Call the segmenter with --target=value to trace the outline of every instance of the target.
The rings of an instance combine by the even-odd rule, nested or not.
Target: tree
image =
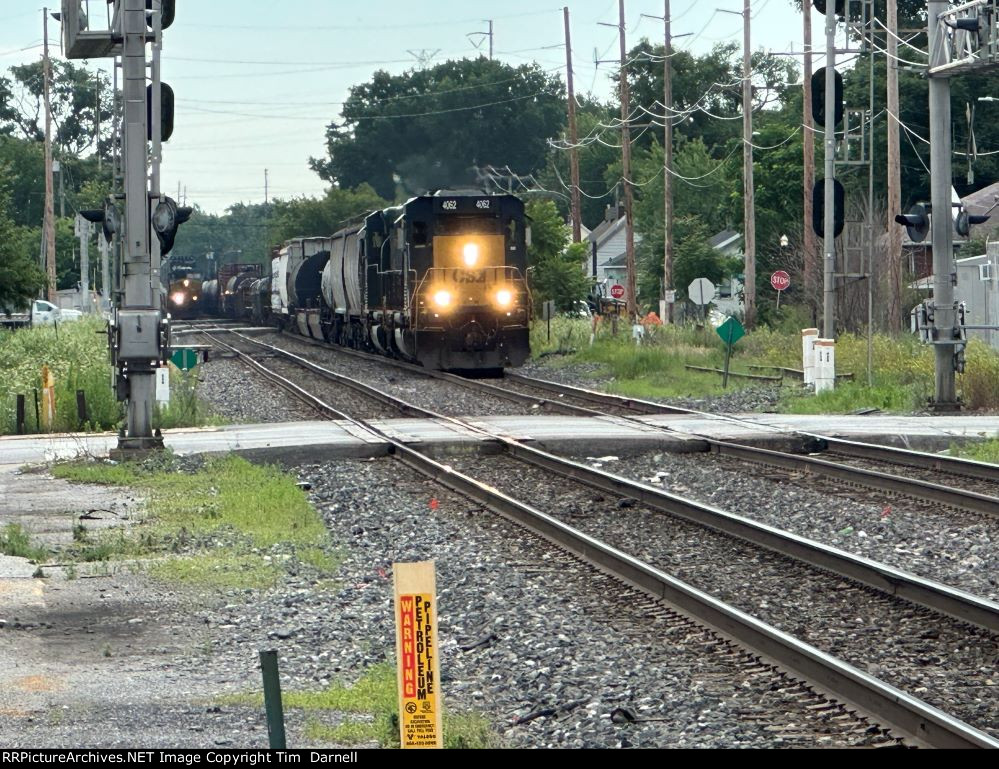
[[[584,262],[588,253],[587,245],[583,243],[569,245],[570,232],[552,200],[533,200],[527,203],[527,214],[531,218],[532,244],[528,251],[530,282],[536,304],[553,299],[558,311],[570,311],[575,303],[586,296],[590,283],[584,271]]]
[[[507,166],[522,174],[537,172],[545,163],[548,139],[557,134],[566,116],[562,82],[535,64],[516,67],[483,58],[449,61],[431,68],[412,70],[396,76],[379,70],[370,82],[352,87],[339,119],[327,127],[327,158],[310,160],[318,175],[344,189],[368,183],[385,199],[396,198],[398,182],[405,192],[418,194],[433,188],[475,183],[475,168],[488,165]]]
[[[51,60],[52,80],[50,94],[53,124],[53,145],[64,154],[78,156],[94,146],[96,126],[101,125],[100,150],[105,158],[109,158],[112,144],[113,89],[106,75],[100,72],[92,73],[67,61]],[[44,141],[43,62],[39,62],[10,67],[11,78],[0,78],[0,129],[7,134],[18,133],[30,142]]]
[[[295,237],[329,236],[343,227],[349,220],[378,209],[385,208],[389,203],[379,196],[370,185],[363,184],[353,190],[331,188],[323,198],[297,198],[287,201],[279,200],[275,202],[273,220],[270,232],[270,240],[276,244]]]
[[[0,184],[0,311],[11,311],[23,308],[39,293],[46,284],[46,276],[37,264],[37,240],[34,254],[20,247],[21,239],[13,220],[9,214],[10,198],[7,187]],[[3,178],[3,170],[0,166],[0,178]]]

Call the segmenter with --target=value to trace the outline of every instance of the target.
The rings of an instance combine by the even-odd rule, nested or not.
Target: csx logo
[[[471,270],[455,269],[453,272],[453,282],[462,284],[481,283],[486,282],[486,272],[484,269],[476,270]]]

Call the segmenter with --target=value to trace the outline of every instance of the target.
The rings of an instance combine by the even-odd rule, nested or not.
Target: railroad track
[[[670,605],[678,611],[737,641],[741,647],[774,662],[793,677],[808,682],[814,688],[870,714],[874,720],[925,745],[956,747],[999,747],[999,740],[854,667],[679,580],[669,574],[507,494],[439,462],[372,425],[336,409],[252,357],[229,346],[232,351],[263,376],[332,417],[346,421],[384,443],[395,456],[416,471],[522,525],[627,584]],[[880,591],[996,632],[999,628],[999,606],[995,603],[758,523],[535,449],[454,418],[419,409],[426,416],[447,422],[502,446],[511,457],[591,486],[735,536],[823,570],[827,570]],[[255,340],[254,344],[346,387],[349,377],[330,372],[302,357]],[[213,343],[226,348],[226,343],[212,337]],[[356,382],[350,386],[362,389],[369,386]],[[417,407],[400,403],[400,409]]]

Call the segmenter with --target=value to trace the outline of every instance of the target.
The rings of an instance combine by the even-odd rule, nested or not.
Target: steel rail
[[[463,433],[470,431],[503,446],[514,458],[615,495],[634,498],[651,508],[717,530],[820,569],[824,569],[889,594],[999,633],[999,604],[960,590],[736,514],[663,491],[634,480],[596,469],[524,444],[507,436],[498,436],[479,426],[421,408],[330,371],[291,352],[253,340],[257,344],[318,374],[350,386],[402,411],[456,425]],[[744,447],[732,444],[737,450]]]
[[[389,444],[393,455],[418,472],[514,521],[617,578],[649,594],[777,664],[782,669],[832,697],[870,714],[878,723],[927,746],[953,748],[999,748],[999,741],[970,725],[798,639],[540,511],[435,460],[364,421],[354,419],[325,404],[327,409]],[[274,381],[284,379],[291,389],[305,393],[297,385],[229,346],[258,371]],[[508,439],[501,440],[509,448],[550,461],[565,461]],[[452,418],[443,418],[490,436],[486,431]],[[634,483],[596,470],[592,471],[633,487]]]
[[[882,461],[925,469],[942,471],[986,481],[999,482],[999,465],[958,457],[947,456],[936,454],[818,435],[810,436],[824,443],[827,449],[854,457]]]
[[[388,365],[425,377],[451,382],[467,389],[472,387],[508,401],[546,409],[553,412],[571,415],[595,417],[603,415],[593,410],[545,398],[541,398],[487,383],[481,380],[472,380],[447,372],[428,369],[408,362],[338,346],[296,334],[295,341],[377,363]],[[233,329],[232,333],[249,342],[273,349],[278,349],[264,342],[248,337]],[[288,351],[283,351],[287,354],[294,355]]]
[[[671,432],[685,432],[704,440],[710,449],[716,453],[735,457],[744,461],[801,471],[938,502],[946,505],[994,516],[999,515],[999,498],[946,485],[865,469],[808,456],[719,440],[694,431],[670,428]],[[856,442],[803,431],[791,431],[795,435],[811,440],[816,448],[826,447],[859,457],[922,468],[942,469],[948,472],[993,481],[999,481],[999,466],[956,457],[946,457],[904,449]],[[516,379],[528,381],[530,385],[553,391],[564,389],[579,398],[580,391],[594,400],[616,405],[625,405],[618,402],[619,396],[513,375]],[[685,409],[674,409],[686,414],[733,422],[788,434],[779,428],[725,415],[716,415]],[[637,403],[644,407],[651,402],[620,399],[630,404]],[[656,426],[640,420],[634,420],[645,426]]]
[[[946,505],[999,517],[999,498],[959,488],[829,461],[810,456],[782,452],[712,439],[706,439],[711,451],[720,455],[728,456],[745,461],[793,470],[890,491],[936,502]]]

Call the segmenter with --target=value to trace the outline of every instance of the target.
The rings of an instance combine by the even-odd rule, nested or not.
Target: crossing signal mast
[[[984,223],[989,217],[968,215],[953,191],[950,77],[999,69],[999,5],[993,0],[973,0],[955,6],[940,0],[931,0],[927,5],[929,60],[927,72],[929,83],[931,201],[896,217],[896,221],[909,228],[910,237],[930,234],[933,254],[933,297],[914,311],[923,338],[935,346],[935,391],[932,406],[937,411],[957,411],[961,405],[957,395],[955,374],[964,371],[965,330],[962,310],[955,301],[956,268],[954,254],[954,234],[966,238],[972,225]],[[951,216],[932,216],[932,212],[951,211]]]
[[[121,167],[116,170],[116,189],[101,209],[81,212],[88,221],[100,223],[106,240],[116,244],[117,286],[109,329],[110,355],[116,374],[116,395],[127,404],[127,421],[114,456],[129,456],[162,448],[162,436],[153,432],[152,418],[155,401],[156,370],[169,356],[170,339],[168,319],[161,310],[160,261],[171,249],[179,226],[191,215],[191,209],[182,208],[159,191],[160,144],[168,140],[173,130],[173,90],[160,82],[159,59],[163,32],[175,19],[175,0],[111,0],[110,25],[105,29],[94,29],[79,0],[62,0],[61,16],[65,56],[72,59],[115,58],[121,62],[123,100],[120,120]],[[147,57],[152,46],[152,61]]]

